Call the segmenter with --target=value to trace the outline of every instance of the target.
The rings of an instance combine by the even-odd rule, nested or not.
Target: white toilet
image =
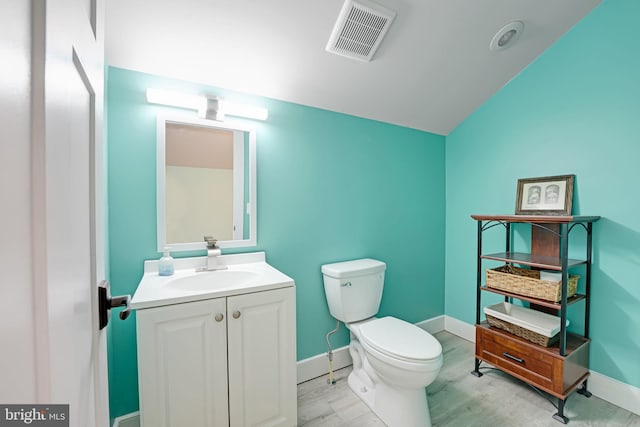
[[[331,315],[344,323],[351,332],[350,353],[353,360],[353,370],[348,379],[349,386],[388,427],[431,427],[431,422],[425,388],[437,377],[443,362],[441,345],[432,335],[412,324],[393,317],[376,318],[382,296],[386,264],[371,258],[323,265],[324,287]]]

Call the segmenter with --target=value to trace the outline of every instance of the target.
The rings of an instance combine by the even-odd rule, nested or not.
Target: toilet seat
[[[393,359],[415,363],[424,363],[439,360],[442,355],[442,348],[439,342],[429,333],[412,324],[393,317],[385,317],[364,322],[358,326],[360,339],[363,343],[380,353]]]

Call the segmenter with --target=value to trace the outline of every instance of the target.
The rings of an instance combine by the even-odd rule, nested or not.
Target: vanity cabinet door
[[[137,315],[138,354],[141,427],[225,426],[229,425],[228,410],[227,379],[226,298],[217,299],[138,310]]]
[[[297,420],[296,369],[295,306],[295,287],[289,287],[280,289],[228,297],[227,308],[228,317],[229,391],[230,427],[256,426],[296,426]]]

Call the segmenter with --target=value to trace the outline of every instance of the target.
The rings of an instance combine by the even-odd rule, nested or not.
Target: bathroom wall
[[[271,113],[267,122],[257,122],[258,246],[244,251],[265,251],[269,262],[295,280],[297,288],[297,355],[299,360],[326,352],[325,334],[336,326],[326,307],[320,267],[324,263],[367,257],[383,260],[388,264],[385,290],[380,315],[396,315],[413,323],[444,314],[444,228],[445,178],[444,137],[378,122],[274,100],[227,93],[222,90],[116,68],[109,68],[107,92],[110,276],[113,294],[134,293],[142,274],[144,260],[161,256],[156,252],[155,139],[156,115],[163,107],[146,104],[144,91],[148,87],[193,91],[202,90],[219,95],[240,97],[268,108]],[[134,316],[125,322],[115,320],[110,323],[109,348],[110,401],[112,417],[136,411],[138,404],[135,325]],[[332,341],[335,347],[346,345],[349,339],[343,328]]]
[[[574,173],[576,177],[573,214],[599,215],[603,218],[594,224],[594,259],[592,285],[591,333],[591,368],[595,371],[636,387],[640,386],[640,333],[640,200],[638,196],[640,147],[640,28],[636,22],[640,14],[640,3],[636,0],[605,0],[602,4],[453,131],[446,139],[446,314],[470,323],[474,322],[475,305],[476,223],[469,216],[474,213],[495,214],[514,213],[517,178]],[[571,307],[571,317],[578,323],[584,306],[580,303]],[[516,233],[520,246],[525,243],[527,232],[521,229]],[[579,255],[581,246],[575,243],[570,249]],[[503,242],[488,242],[496,248]],[[495,55],[509,55],[508,50]]]

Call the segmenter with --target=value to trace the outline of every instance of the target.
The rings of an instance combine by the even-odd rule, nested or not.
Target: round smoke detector
[[[505,49],[513,44],[519,37],[523,30],[524,26],[523,22],[519,21],[512,21],[503,27],[495,34],[490,43],[490,50],[496,51]]]

